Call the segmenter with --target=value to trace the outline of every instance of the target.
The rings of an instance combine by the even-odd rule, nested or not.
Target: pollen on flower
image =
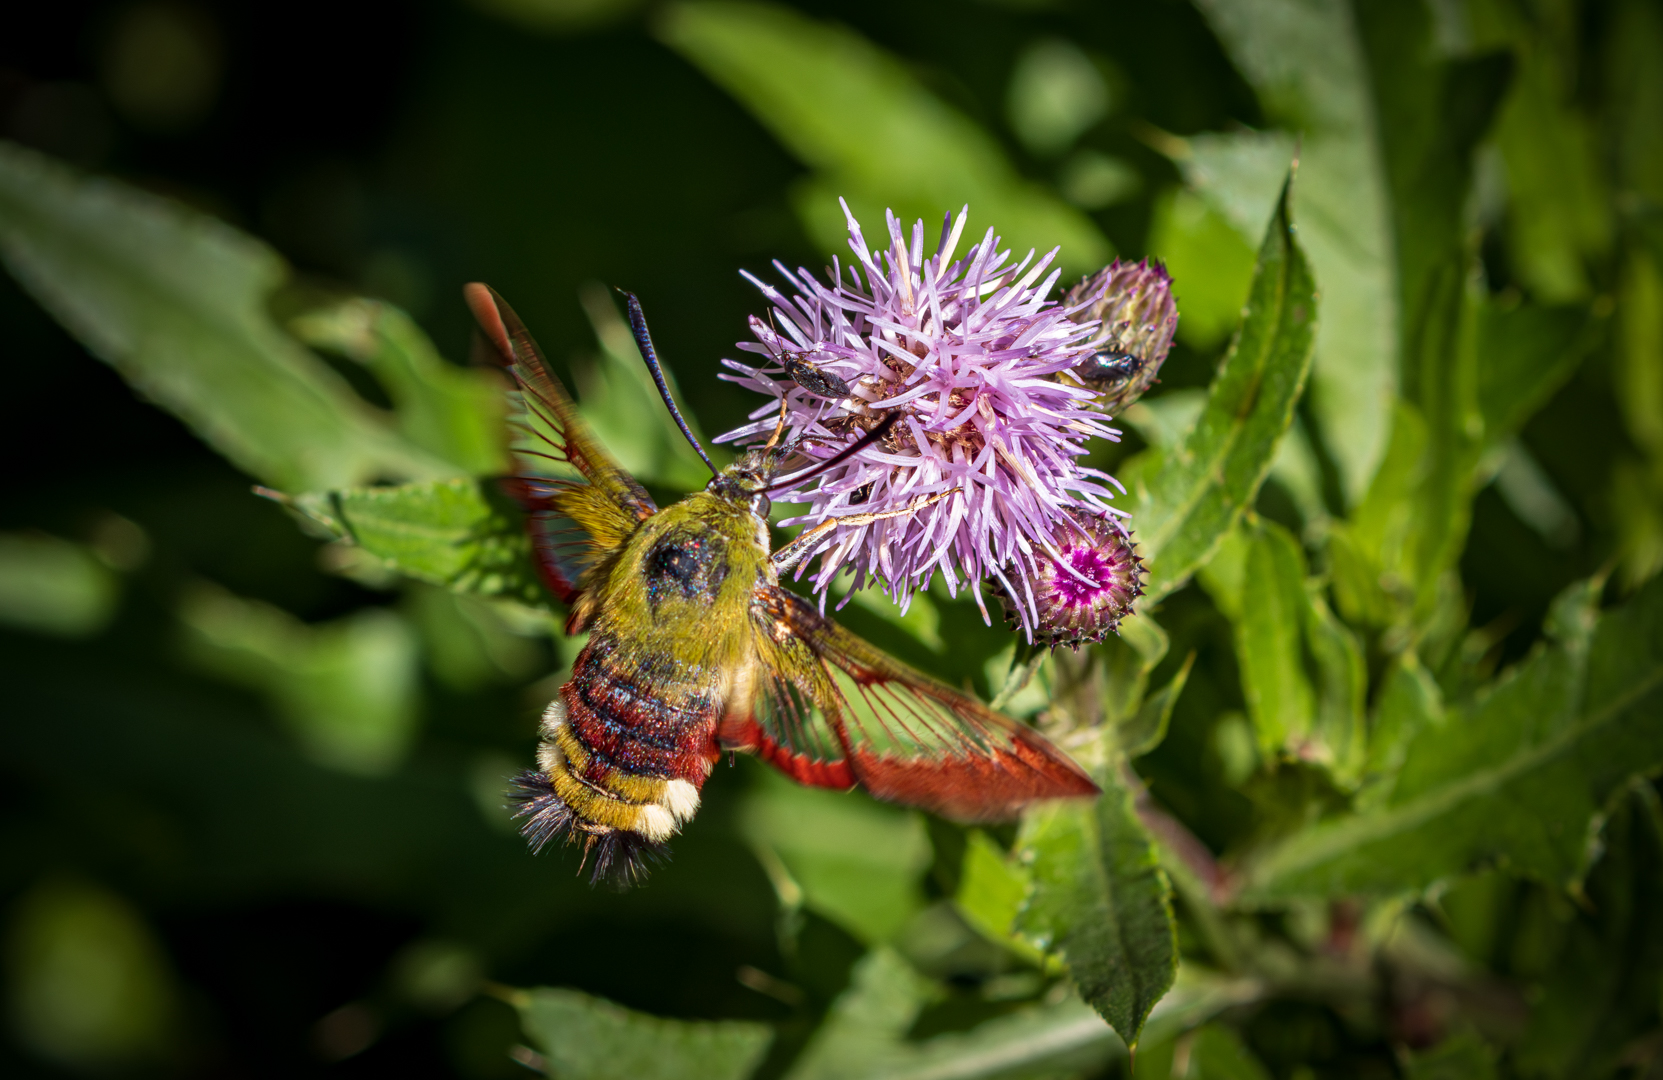
[[[1014,261],[991,229],[959,256],[969,208],[944,223],[933,252],[926,254],[923,222],[906,234],[892,213],[886,214],[888,244],[874,253],[845,203],[852,262],[835,260],[824,281],[776,263],[786,292],[751,277],[772,306],[767,319],[750,319],[754,340],[738,347],[765,360],[760,367],[725,359],[730,379],[770,397],[747,424],[720,436],[718,441],[759,442],[772,434],[783,404],[788,435],[811,462],[829,458],[895,413],[899,419],[883,438],[778,501],[807,503],[808,511],[788,523],[842,523],[827,533],[811,578],[822,594],[839,574],[852,574],[852,589],[876,579],[903,606],[940,571],[951,594],[968,586],[982,606],[981,581],[1013,596],[1023,590],[1015,583],[1059,555],[1058,545],[1080,520],[1112,517],[1116,481],[1082,463],[1090,438],[1118,439],[1089,387],[1060,377],[1095,356],[1098,325],[1075,305],[1048,299],[1061,273],[1051,267],[1058,251]],[[1032,637],[1036,608],[1024,603],[1018,620]]]

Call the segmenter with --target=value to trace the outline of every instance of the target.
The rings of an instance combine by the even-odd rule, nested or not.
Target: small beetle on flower
[[[853,265],[835,261],[824,283],[775,263],[794,296],[750,276],[772,306],[769,318],[749,320],[756,342],[742,342],[739,349],[768,358],[762,368],[725,360],[735,374],[724,376],[774,399],[718,440],[746,443],[768,438],[781,420],[803,455],[822,459],[896,415],[885,437],[827,471],[791,498],[808,504],[808,512],[787,522],[816,526],[859,515],[863,523],[827,531],[812,580],[822,594],[842,571],[850,571],[856,590],[875,578],[902,607],[940,571],[951,594],[969,586],[987,619],[979,583],[988,578],[1028,637],[1058,644],[1101,639],[1126,611],[1119,606],[1095,636],[1047,627],[1044,588],[1054,569],[1086,590],[1129,600],[1137,593],[1137,562],[1112,500],[1118,483],[1081,463],[1092,437],[1119,439],[1096,403],[1097,391],[1066,374],[1092,362],[1103,346],[1096,317],[1088,310],[1102,295],[1091,289],[1069,304],[1047,300],[1061,272],[1050,268],[1058,252],[1013,262],[991,229],[956,260],[969,209],[944,222],[935,253],[926,256],[922,221],[906,237],[892,212],[885,215],[890,244],[875,255],[845,203]],[[1115,554],[1098,562],[1130,577],[1109,587],[1067,554],[1088,540],[1115,544]]]

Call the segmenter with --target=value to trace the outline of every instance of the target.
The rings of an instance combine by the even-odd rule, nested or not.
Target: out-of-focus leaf
[[[1360,779],[1367,753],[1365,710],[1368,683],[1363,651],[1354,633],[1332,614],[1317,583],[1307,578],[1303,619],[1306,651],[1315,695],[1311,755],[1328,766],[1338,781],[1350,788]]]
[[[1370,728],[1366,775],[1378,785],[1364,792],[1364,800],[1390,791],[1390,782],[1401,766],[1410,745],[1423,729],[1443,723],[1443,701],[1437,683],[1413,651],[1399,653],[1385,674]]]
[[[837,999],[816,1034],[787,1075],[788,1080],[857,1080],[890,1074],[907,1030],[934,992],[930,984],[890,948],[880,947],[867,954],[854,968],[849,989]]]
[[[1518,71],[1496,123],[1495,140],[1504,161],[1509,201],[1510,258],[1519,276],[1537,298],[1548,303],[1582,300],[1592,292],[1585,261],[1606,253],[1613,239],[1612,201],[1604,185],[1593,124],[1575,105],[1576,77],[1572,72],[1576,36],[1569,26],[1530,16],[1503,3],[1475,3],[1470,14],[1475,49],[1514,45]]]
[[[1122,620],[1117,633],[1090,650],[1088,665],[1078,665],[1088,670],[1093,666],[1100,669],[1102,674],[1101,723],[1119,725],[1130,720],[1137,712],[1144,699],[1150,673],[1164,658],[1169,647],[1168,636],[1148,613],[1137,612]],[[1053,657],[1054,662],[1066,667],[1075,663],[1071,657]]]
[[[1623,607],[1594,620],[1587,590],[1579,585],[1567,596],[1587,612],[1572,619],[1560,604],[1558,641],[1539,647],[1475,703],[1453,710],[1445,724],[1424,727],[1411,743],[1388,800],[1361,813],[1309,829],[1272,848],[1245,869],[1244,893],[1251,901],[1298,895],[1330,896],[1415,890],[1488,860],[1504,858],[1512,870],[1553,882],[1573,882],[1586,872],[1588,827],[1609,798],[1632,777],[1663,767],[1663,726],[1655,721],[1663,707],[1663,583],[1653,581]]]
[[[1241,319],[1243,306],[1252,283],[1255,257],[1252,241],[1243,239],[1229,219],[1191,191],[1176,189],[1161,197],[1155,208],[1148,247],[1151,255],[1163,261],[1172,277],[1182,310],[1177,332],[1181,340],[1199,349],[1209,349],[1228,338]],[[1280,179],[1286,176],[1285,162]]]
[[[1093,804],[1055,803],[1035,809],[1024,820],[1018,849],[1033,873],[1033,892],[1019,919],[1018,930],[1042,949],[1055,952],[1065,961],[1082,997],[1102,1015],[1129,1045],[1135,1046],[1150,1011],[1172,985],[1178,962],[1175,925],[1170,904],[1170,886],[1133,806],[1132,794],[1123,781],[1119,754],[1104,754],[1109,759],[1093,773],[1104,793]]]
[[[1493,446],[1513,437],[1542,405],[1566,382],[1600,337],[1603,320],[1593,318],[1586,307],[1544,307],[1491,301],[1480,305],[1476,313],[1477,387],[1478,408],[1483,421],[1485,441]]]
[[[418,652],[414,635],[398,616],[383,609],[367,609],[331,624],[310,627],[280,609],[201,586],[189,595],[179,611],[189,631],[187,643],[191,657],[208,670],[266,695],[312,757],[321,763],[352,772],[379,775],[399,765],[416,732],[419,687]]]
[[[87,547],[43,534],[4,533],[0,535],[0,624],[51,635],[74,638],[92,635],[103,629],[115,612],[119,597],[119,580]]]
[[[329,535],[345,538],[392,570],[409,577],[470,594],[508,599],[533,607],[546,606],[547,599],[531,565],[529,536],[506,499],[487,482],[459,478],[389,487],[361,488],[298,496],[285,502]]]
[[[9,917],[5,946],[11,1028],[30,1050],[63,1066],[95,1073],[132,1067],[166,1056],[178,1018],[174,980],[163,951],[140,914],[118,896],[77,879],[48,879],[37,884],[18,900]]]
[[[1322,320],[1316,331],[1316,360],[1312,375],[1312,401],[1323,441],[1339,465],[1342,484],[1350,502],[1361,496],[1385,446],[1391,397],[1397,381],[1398,315],[1389,197],[1366,60],[1351,5],[1337,0],[1200,0],[1198,5],[1275,123],[1300,137],[1299,180],[1294,201],[1301,239],[1322,297]],[[1245,133],[1235,138],[1247,145],[1227,153],[1222,135],[1209,150],[1212,159],[1228,160],[1266,153],[1263,134]],[[1232,177],[1215,169],[1216,181],[1199,189],[1223,208],[1251,200],[1225,193]],[[1250,186],[1256,173],[1244,172],[1241,180]]]
[[[861,796],[802,787],[768,770],[758,770],[762,777],[741,809],[740,827],[762,859],[778,861],[802,895],[803,903],[872,945],[890,939],[923,904],[918,880],[929,860],[931,847],[917,816]]]
[[[1270,1080],[1271,1075],[1265,1067],[1243,1044],[1233,1030],[1217,1024],[1209,1024],[1195,1031],[1189,1044],[1189,1069],[1184,1075],[1199,1080]]]
[[[1586,881],[1587,910],[1576,913],[1552,969],[1542,981],[1544,989],[1513,1057],[1521,1075],[1562,1078],[1605,1075],[1619,1062],[1629,1041],[1658,1025],[1663,979],[1663,854],[1663,817],[1652,785],[1638,781],[1604,825],[1603,854]]]
[[[1494,1080],[1496,1073],[1496,1052],[1477,1035],[1470,1033],[1458,1033],[1446,1039],[1430,1050],[1413,1054],[1404,1072],[1408,1080]]]
[[[1310,367],[1312,338],[1317,312],[1314,284],[1294,236],[1285,193],[1260,252],[1244,321],[1211,386],[1203,412],[1180,446],[1168,451],[1152,449],[1130,463],[1120,474],[1137,501],[1133,523],[1150,569],[1144,604],[1151,604],[1183,583],[1212,553],[1256,496],[1273,460],[1279,440],[1287,430]]]
[[[574,1080],[743,1080],[755,1069],[773,1038],[768,1025],[736,1021],[700,1022],[664,1019],[629,1010],[608,1001],[570,989],[540,988],[514,993],[510,999],[519,1012],[524,1030],[549,1064],[551,1077]]]
[[[382,478],[410,479],[454,473],[456,468],[401,439],[386,417],[363,402],[328,366],[284,334],[272,321],[264,305],[288,272],[276,254],[260,243],[200,213],[109,179],[89,179],[35,152],[0,143],[0,253],[11,272],[64,325],[143,394],[176,415],[239,468],[281,489],[303,490],[345,486]]]
[[[1093,61],[1073,43],[1055,37],[1035,42],[1020,55],[1010,77],[1006,106],[1011,126],[1034,153],[1048,155],[1062,151],[1106,113],[1110,103],[1108,88]]]
[[[1039,953],[1012,932],[1031,885],[1031,876],[1026,868],[1013,860],[980,830],[975,830],[967,839],[955,903],[959,911],[971,925],[993,941],[1026,948],[1038,959]]]
[[[475,6],[505,19],[537,31],[556,34],[577,33],[620,20],[641,7],[644,0],[471,0]]]
[[[847,28],[810,19],[780,5],[713,1],[667,6],[657,25],[658,35],[751,110],[816,175],[796,191],[799,215],[824,252],[843,252],[848,234],[836,198],[844,195],[869,236],[880,238],[883,210],[891,207],[906,226],[921,218],[931,234],[943,215],[969,203],[982,227],[992,226],[1014,251],[1046,251],[1061,244],[1060,265],[1069,273],[1084,274],[1102,267],[1113,256],[1110,245],[1085,215],[1020,177],[992,137],[927,90],[902,63]]]
[[[467,693],[492,683],[524,679],[532,674],[540,658],[538,647],[505,619],[502,606],[476,597],[435,587],[414,584],[407,591],[411,620],[419,631],[430,668],[449,687]],[[545,617],[520,627],[540,633],[558,629],[557,625]],[[522,614],[532,614],[524,608],[518,609]]]
[[[1196,654],[1193,650],[1186,658],[1183,664],[1166,685],[1145,699],[1135,714],[1125,719],[1119,724],[1114,736],[1118,745],[1130,759],[1152,752],[1164,740],[1173,712],[1195,662]]]
[[[1275,210],[1280,190],[1294,161],[1299,143],[1289,133],[1281,131],[1239,131],[1221,135],[1205,133],[1179,140],[1171,147],[1188,186],[1227,220],[1249,246],[1260,241]]]
[[[503,430],[505,400],[503,379],[484,370],[459,368],[444,361],[422,329],[400,309],[384,302],[359,298],[291,320],[290,329],[301,340],[317,348],[332,350],[368,367],[393,400],[398,430],[413,444],[474,475],[499,475],[507,469]]]

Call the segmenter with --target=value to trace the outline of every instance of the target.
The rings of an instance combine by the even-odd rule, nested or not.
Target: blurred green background
[[[1663,6],[1652,0],[1340,0],[657,5],[633,0],[221,3],[63,3],[0,10],[0,136],[218,217],[277,251],[264,317],[310,343],[370,405],[399,404],[396,379],[353,352],[362,324],[315,314],[343,296],[374,296],[406,311],[450,362],[470,355],[462,282],[486,280],[513,303],[623,458],[663,501],[698,481],[671,436],[634,424],[648,397],[605,285],[636,291],[701,431],[732,428],[755,403],[714,377],[761,303],[738,271],[821,264],[842,249],[839,194],[878,236],[883,207],[932,224],[968,201],[973,234],[993,225],[1018,252],[1061,244],[1068,281],[1119,257],[1162,257],[1174,273],[1182,323],[1158,388],[1093,460],[1108,469],[1187,430],[1235,330],[1277,192],[1297,151],[1294,221],[1322,294],[1314,372],[1248,522],[1299,542],[1320,595],[1364,534],[1415,501],[1392,487],[1404,400],[1437,423],[1437,334],[1477,334],[1480,355],[1537,355],[1533,372],[1467,388],[1507,417],[1463,449],[1448,549],[1385,615],[1337,591],[1377,731],[1388,677],[1416,648],[1448,700],[1481,699],[1495,673],[1533,653],[1556,595],[1595,574],[1594,602],[1622,603],[1663,568]],[[1070,1002],[1057,965],[948,902],[1014,842],[845,797],[809,798],[744,759],[715,773],[704,809],[647,887],[620,895],[582,883],[567,852],[530,857],[500,807],[505,778],[531,760],[536,720],[575,652],[540,611],[409,583],[312,537],[153,398],[181,409],[152,369],[101,363],[11,276],[0,276],[0,704],[0,814],[6,1075],[347,1076],[646,1076],[671,1057],[684,1075],[907,1075],[825,1046],[999,1037],[997,1024]],[[1212,973],[1140,1057],[1139,1076],[1659,1076],[1663,901],[1654,789],[1641,778],[1594,816],[1564,818],[1609,870],[1566,882],[1508,875],[1506,851],[1465,876],[1408,874],[1390,902],[1321,899],[1218,913],[1183,889],[1177,944],[1188,972]],[[1355,776],[1266,742],[1230,546],[1196,586],[1175,590],[1154,614],[1171,638],[1137,682],[1184,687],[1165,740],[1135,763],[1170,819],[1230,868],[1271,839],[1354,808]],[[903,618],[865,595],[844,621],[912,662],[993,697],[1012,663],[1011,637],[939,595]],[[1053,1051],[1016,1039],[910,1076],[1124,1075],[1124,1053],[1089,1012]],[[1420,287],[1450,267],[1489,323],[1450,331]],[[448,370],[392,315],[413,364],[456,401],[493,400],[491,387]],[[663,1018],[744,1023],[643,1033],[585,996],[515,996],[533,986],[570,988]],[[363,468],[333,458],[293,467],[295,493],[380,478],[369,450]],[[490,432],[462,432],[443,456],[475,474],[493,471]],[[1655,737],[1628,767],[1655,777]],[[95,341],[100,315],[59,316]]]

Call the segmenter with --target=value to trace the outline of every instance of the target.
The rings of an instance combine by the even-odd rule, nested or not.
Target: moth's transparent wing
[[[465,297],[482,331],[514,382],[510,394],[511,453],[516,473],[505,485],[527,511],[537,564],[548,587],[562,602],[571,603],[580,594],[584,573],[604,555],[622,545],[640,521],[658,510],[644,488],[613,461],[588,429],[559,381],[548,371],[540,350],[512,308],[491,288],[475,282],[465,287]]]
[[[753,601],[757,657],[748,702],[735,702],[722,722],[718,735],[724,748],[752,751],[798,781],[815,787],[848,788],[858,783],[876,797],[967,822],[1009,820],[1028,804],[1041,800],[1095,795],[1100,790],[1084,771],[1044,737],[962,693],[911,668],[821,615],[810,602],[775,585],[759,587]]]

